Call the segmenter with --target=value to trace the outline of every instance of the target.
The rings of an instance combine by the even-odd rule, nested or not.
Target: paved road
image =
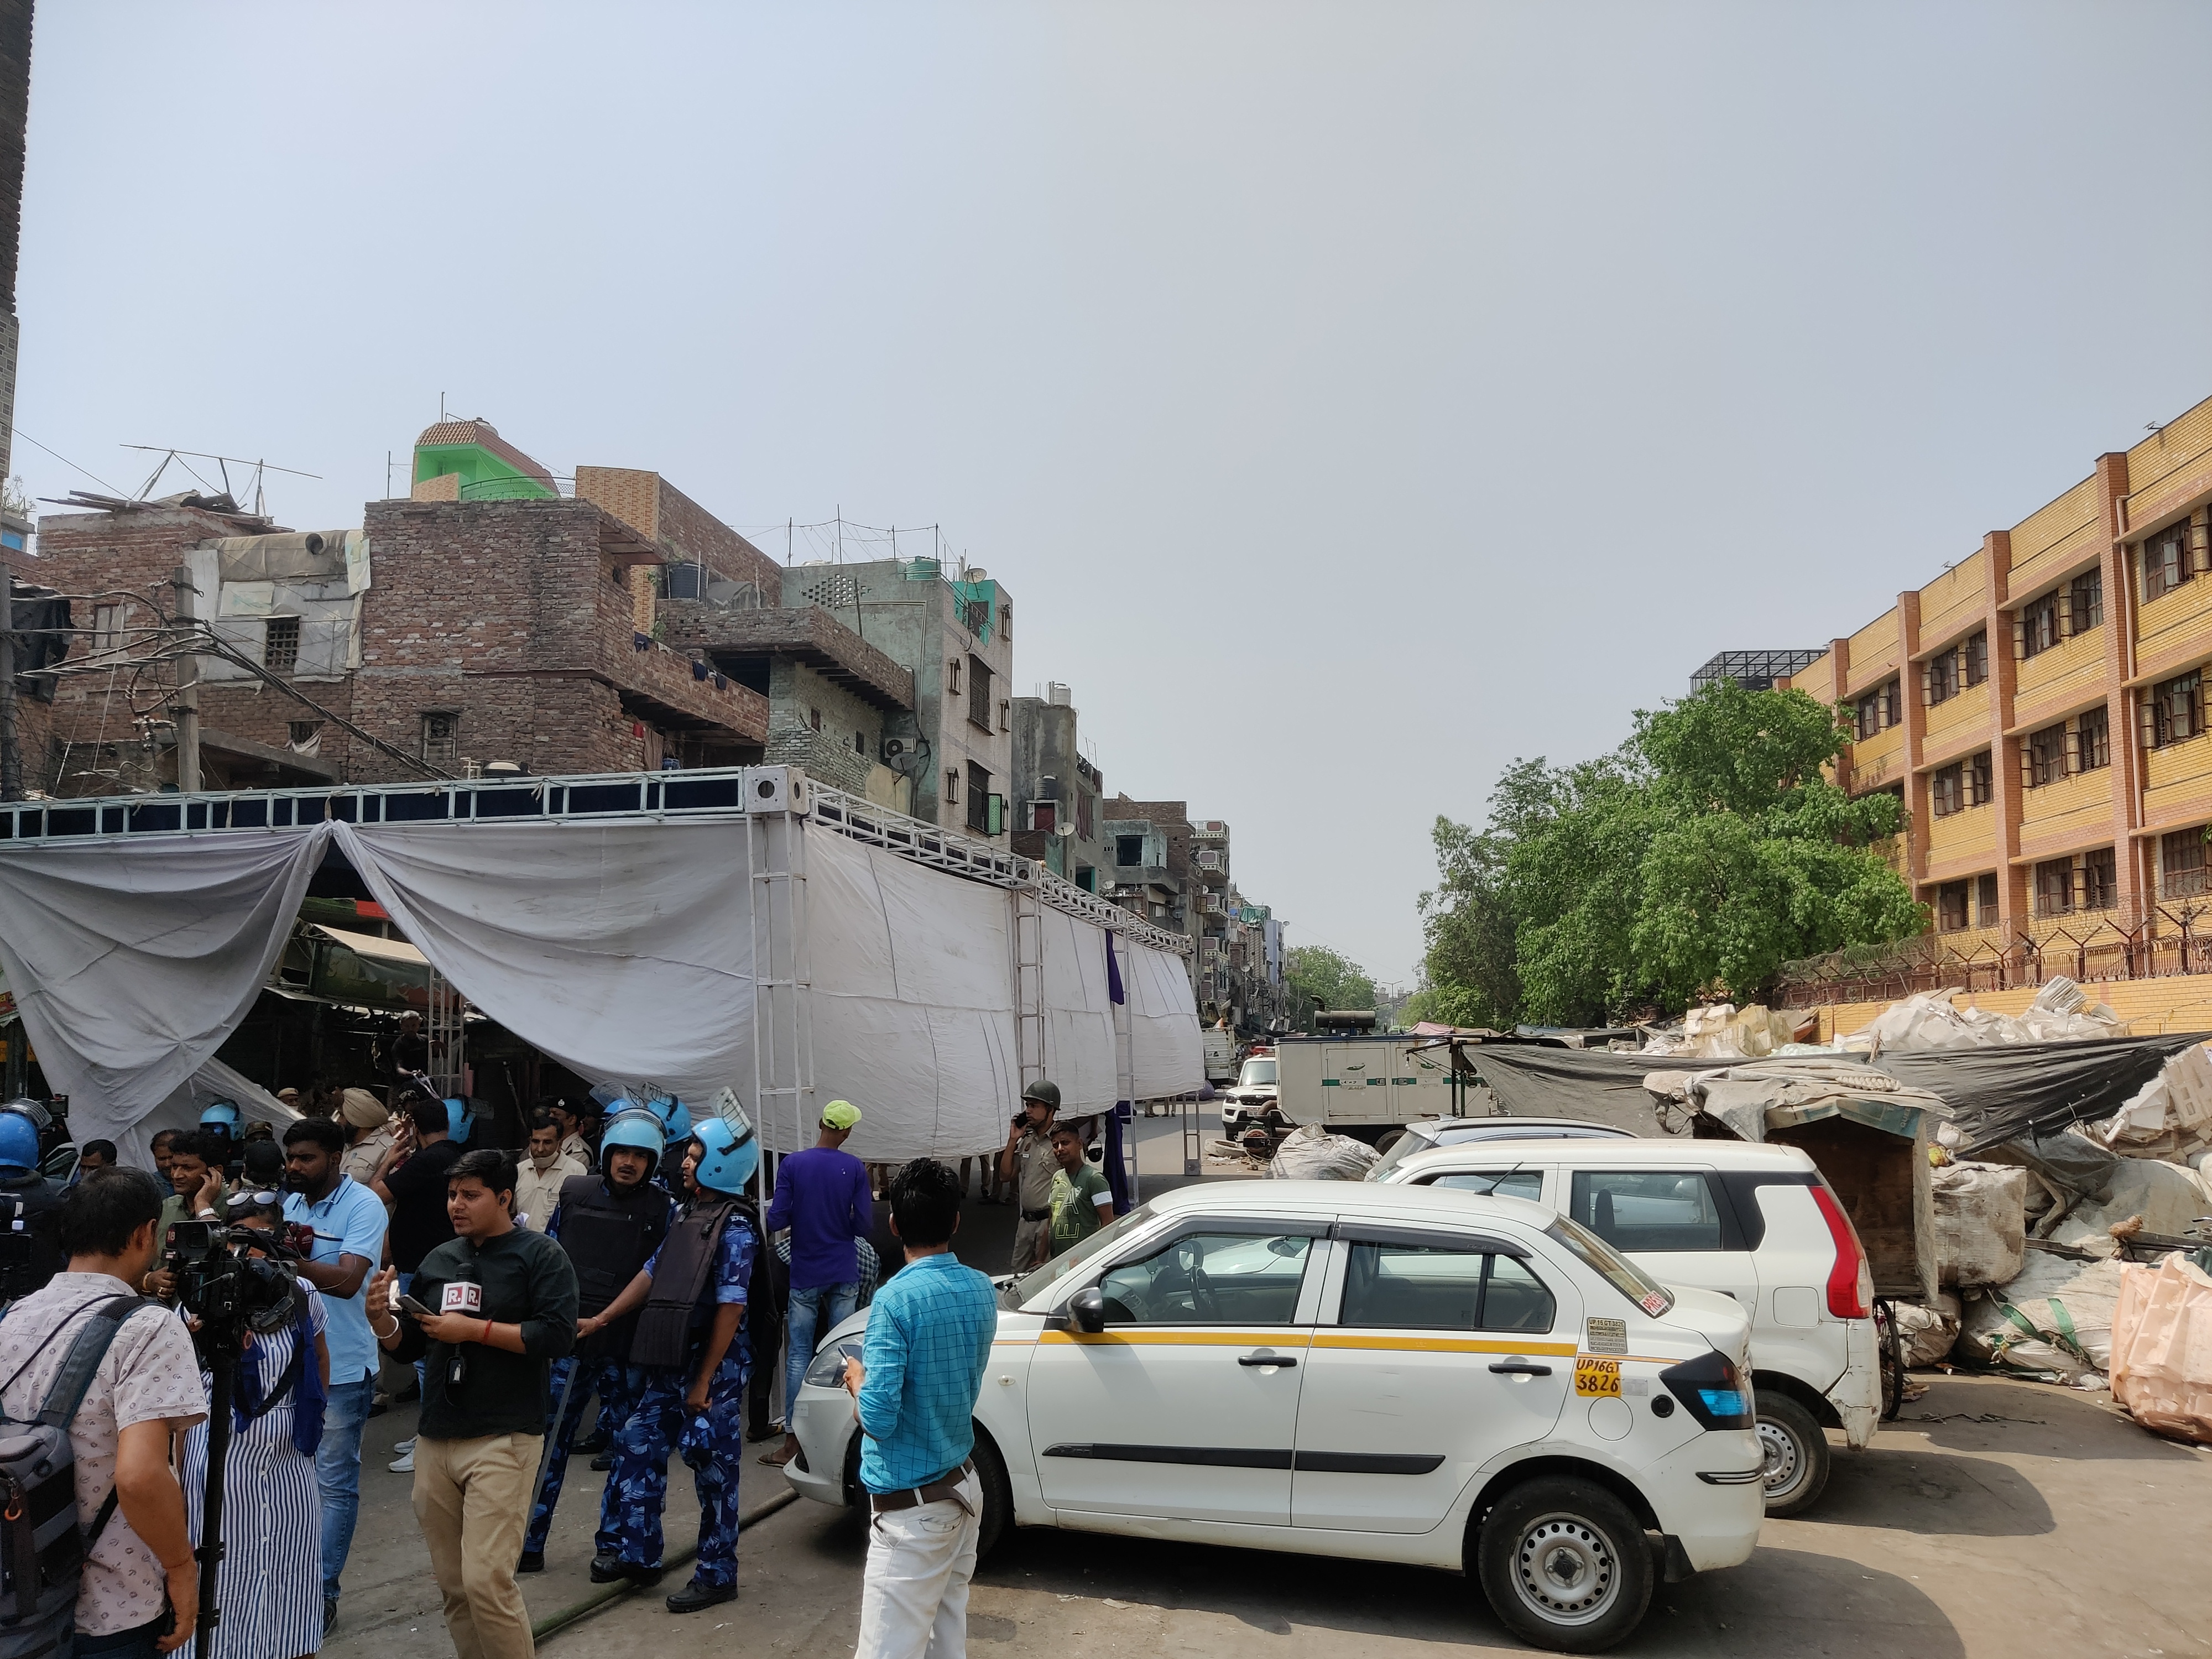
[[[1811,1519],[1770,1523],[1750,1564],[1657,1593],[1650,1621],[1620,1652],[1643,1656],[1832,1656],[1835,1659],[2102,1659],[2102,1656],[2212,1655],[2212,1454],[2151,1437],[2114,1412],[2106,1397],[1993,1379],[1942,1378],[1863,1454],[1840,1453],[1830,1492]],[[979,1659],[1101,1659],[1127,1654],[1277,1655],[1281,1659],[1412,1659],[1421,1653],[1517,1651],[1468,1583],[1444,1574],[1217,1548],[1054,1533],[1015,1533],[979,1577],[970,1628]],[[864,1534],[855,1519],[800,1501],[750,1530],[741,1548],[741,1601],[726,1608],[678,1620],[644,1597],[623,1601],[550,1639],[548,1653],[667,1659],[728,1652],[838,1659],[854,1646]],[[407,1500],[407,1479],[387,1472],[373,1462],[343,1615],[325,1650],[335,1659],[441,1659],[450,1652]],[[541,1617],[585,1595],[597,1480],[586,1475],[563,1506],[544,1574],[524,1581],[532,1611]],[[978,1251],[1005,1249],[1005,1212],[972,1206],[963,1235]],[[373,1421],[369,1445],[380,1455],[412,1422],[409,1407]],[[781,1476],[750,1463],[743,1477],[749,1506],[781,1489]],[[693,1537],[696,1507],[669,1525],[672,1548]],[[671,1497],[689,1505],[689,1479],[675,1472]]]

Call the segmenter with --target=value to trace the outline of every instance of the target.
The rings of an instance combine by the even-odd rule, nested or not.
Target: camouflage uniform
[[[666,1465],[672,1441],[691,1471],[701,1508],[697,1560],[692,1582],[712,1588],[735,1583],[739,1509],[738,1477],[744,1450],[743,1413],[751,1365],[750,1344],[741,1325],[709,1382],[707,1409],[696,1413],[684,1403],[708,1332],[695,1330],[692,1353],[683,1366],[632,1368],[641,1382],[637,1401],[615,1443],[615,1455],[603,1500],[599,1547],[613,1553],[626,1567],[659,1568],[663,1559],[662,1518],[666,1491]],[[723,1229],[708,1285],[714,1305],[744,1304],[758,1241],[746,1216],[733,1212]],[[659,1259],[658,1252],[645,1271],[653,1273]]]

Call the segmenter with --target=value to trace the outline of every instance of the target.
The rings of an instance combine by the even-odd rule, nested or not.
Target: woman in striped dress
[[[317,1290],[300,1284],[291,1320],[270,1334],[254,1333],[239,1363],[225,1484],[222,1528],[226,1553],[218,1578],[219,1622],[204,1655],[197,1638],[180,1650],[180,1659],[302,1659],[317,1652],[323,1630],[319,1500],[315,1467],[328,1380],[324,1304]],[[207,1461],[207,1428],[204,1421],[187,1435],[183,1479],[192,1536],[200,1539]],[[231,1201],[231,1224],[270,1231],[283,1227],[281,1198],[273,1194],[240,1194]]]

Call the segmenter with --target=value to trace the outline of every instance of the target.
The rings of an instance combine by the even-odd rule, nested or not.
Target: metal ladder
[[[1042,916],[1039,896],[1033,887],[1012,889],[1017,1054],[1020,1085],[1024,1087],[1043,1076],[1045,1068],[1042,970]]]
[[[816,1101],[811,1024],[811,959],[805,925],[805,883],[802,818],[790,812],[754,812],[744,819],[750,884],[754,983],[754,1099],[750,1105],[763,1146],[793,1152],[811,1145],[819,1114]],[[763,1158],[757,1180],[765,1200],[767,1158]]]

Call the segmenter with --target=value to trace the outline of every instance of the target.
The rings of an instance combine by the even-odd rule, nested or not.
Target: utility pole
[[[177,659],[174,719],[176,740],[177,787],[181,793],[197,793],[201,787],[198,655],[187,653]],[[195,590],[189,565],[175,567],[171,583],[175,595],[173,612],[175,622],[190,627],[195,621],[194,600]]]
[[[15,310],[27,133],[28,85],[34,0],[0,0],[0,486],[12,478],[12,449],[19,324]],[[14,572],[0,559],[0,800],[20,800],[23,794],[15,663]]]

